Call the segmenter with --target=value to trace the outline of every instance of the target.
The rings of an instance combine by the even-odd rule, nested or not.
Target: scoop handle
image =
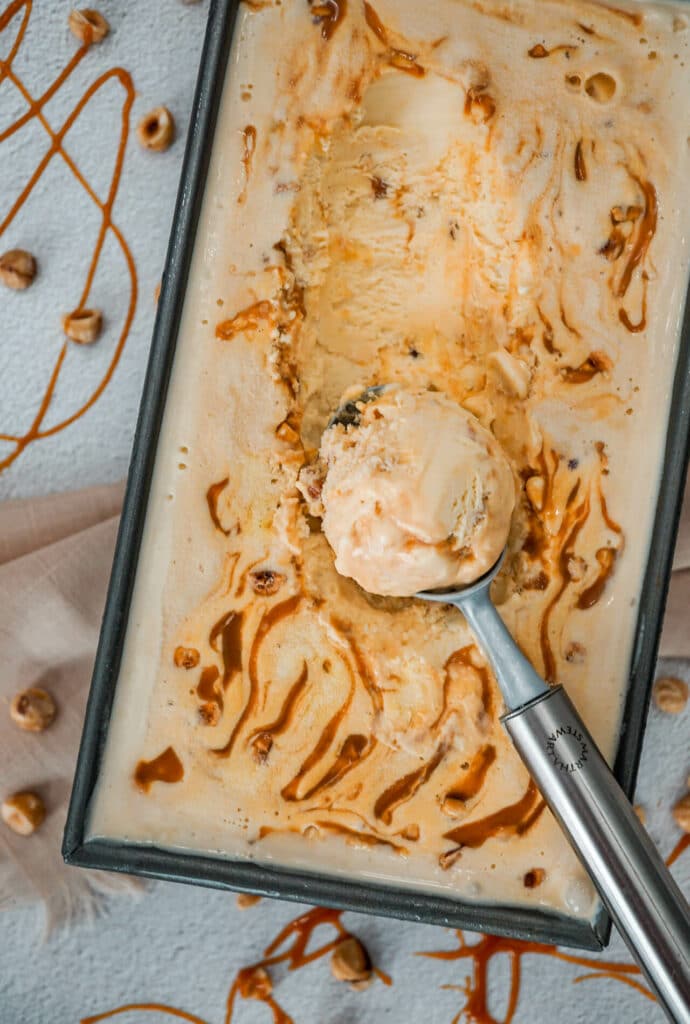
[[[599,892],[621,934],[670,1020],[682,1024],[690,1022],[690,910],[684,897],[639,820],[565,691],[559,685],[502,718],[504,725],[545,800],[567,835]]]
[[[690,1023],[690,911],[684,897],[647,834],[563,687],[549,687],[519,649],[490,599],[487,585],[467,591],[459,591],[453,602],[462,611],[492,667],[509,710],[501,720],[545,800],[562,827],[669,1019],[680,1024]]]

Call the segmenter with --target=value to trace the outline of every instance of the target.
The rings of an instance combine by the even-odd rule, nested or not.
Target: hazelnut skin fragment
[[[171,145],[175,136],[175,122],[172,114],[168,108],[161,105],[148,112],[140,121],[137,127],[137,137],[141,145],[146,149],[158,152],[167,150]]]
[[[29,836],[40,826],[45,817],[46,810],[42,798],[35,793],[26,791],[13,794],[5,799],[0,808],[0,813],[5,824],[18,835]]]
[[[6,251],[0,258],[0,283],[13,290],[23,290],[30,286],[35,277],[37,268],[35,259],[32,254],[25,250],[19,249]]]
[[[41,732],[50,726],[56,715],[57,710],[55,702],[50,693],[40,687],[31,687],[16,694],[10,706],[10,715],[15,724],[21,729],[31,732]]]

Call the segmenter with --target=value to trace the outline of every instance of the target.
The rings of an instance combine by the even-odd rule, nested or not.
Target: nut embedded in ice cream
[[[341,574],[353,578],[367,591],[381,595],[408,596],[423,590],[470,584],[490,569],[500,556],[508,536],[515,497],[515,485],[511,468],[496,439],[470,414],[441,392],[392,386],[370,402],[362,403],[358,426],[337,423],[324,432],[318,465],[302,472],[299,483],[313,513],[322,515],[323,530],[335,554],[335,566]]]

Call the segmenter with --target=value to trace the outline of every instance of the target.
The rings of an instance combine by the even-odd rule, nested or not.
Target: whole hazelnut
[[[48,728],[55,718],[57,709],[53,697],[46,690],[36,687],[31,687],[16,694],[10,705],[10,715],[15,724],[24,730],[32,732],[40,732]]]
[[[682,712],[688,700],[688,686],[683,680],[672,677],[664,677],[658,679],[654,685],[653,694],[654,701],[659,710],[672,714],[678,714]]]
[[[14,290],[25,290],[33,281],[36,274],[36,262],[33,256],[27,251],[20,249],[6,251],[0,258],[0,282],[7,287]]]
[[[255,905],[262,900],[260,896],[255,894],[243,892],[236,895],[236,902],[238,909],[243,910]]]
[[[33,833],[41,824],[45,817],[46,810],[42,798],[33,792],[18,792],[6,798],[2,803],[0,810],[2,818],[6,825],[16,833],[23,836],[27,836]]]
[[[137,138],[143,147],[152,151],[164,151],[168,149],[174,140],[175,130],[175,124],[173,116],[167,107],[159,106],[147,113],[140,121],[137,127]]]
[[[68,22],[71,33],[82,43],[88,45],[101,42],[109,32],[109,24],[105,17],[98,11],[94,9],[73,9],[69,15]]]
[[[360,941],[354,936],[349,936],[338,943],[331,957],[331,969],[334,976],[337,980],[353,983],[360,983],[369,981],[372,973],[372,965],[367,951]]]
[[[102,312],[97,309],[79,309],[63,316],[62,320],[63,330],[67,337],[79,344],[92,344],[99,336],[102,329]]]

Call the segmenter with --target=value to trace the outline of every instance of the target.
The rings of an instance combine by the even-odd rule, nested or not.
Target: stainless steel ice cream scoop
[[[456,591],[417,593],[419,599],[454,605],[462,612],[493,670],[508,709],[501,719],[538,788],[571,842],[629,948],[670,1019],[678,1024],[690,1022],[690,908],[562,686],[551,687],[541,678],[513,640],[491,600],[489,589],[501,566],[502,559],[473,585]]]
[[[508,709],[501,719],[538,788],[571,842],[617,926],[670,1019],[681,1024],[690,1022],[690,909],[563,687],[546,684],[521,652],[491,601],[490,586],[500,569],[503,557],[473,585],[458,589],[416,593],[418,599],[453,605],[462,612],[492,667]],[[379,397],[388,385],[370,387],[343,405],[328,424],[358,427],[363,406]]]

